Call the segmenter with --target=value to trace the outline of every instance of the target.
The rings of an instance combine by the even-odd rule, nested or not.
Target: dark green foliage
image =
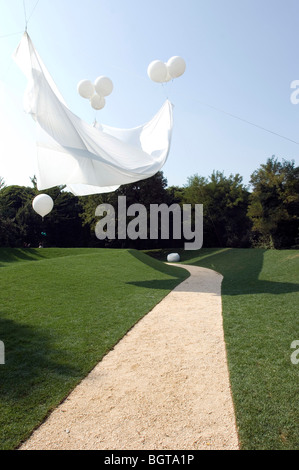
[[[100,246],[142,249],[148,247],[152,247],[163,246],[163,242],[167,246],[171,246],[171,240],[161,241],[163,240],[150,240],[149,231],[150,204],[160,204],[169,202],[168,192],[166,191],[167,181],[164,177],[162,172],[159,172],[152,177],[135,183],[122,186],[114,192],[101,195],[95,195],[79,198],[83,209],[81,216],[84,225],[88,225],[91,229],[91,237],[93,241],[92,246]],[[118,240],[118,218],[125,215],[118,213],[118,196],[125,196],[127,209],[131,205],[137,203],[144,205],[147,211],[148,221],[147,227],[148,231],[148,240],[143,240],[138,239],[133,241],[128,238],[124,240]],[[95,216],[95,211],[97,206],[104,203],[112,205],[115,211],[116,240],[100,241],[96,239],[94,232],[95,226],[99,218]],[[127,224],[135,217],[126,217]]]
[[[63,188],[57,187],[42,192],[51,196],[54,202],[54,207],[51,213],[42,219],[39,215],[35,213],[32,207],[32,202],[35,196],[39,193],[35,186],[35,181],[33,177],[34,188],[15,186],[3,187],[0,192],[0,246],[18,247],[23,246],[38,247],[41,243],[44,247],[48,246],[73,247],[86,246],[88,238],[88,230],[83,227],[79,214],[82,209],[78,199],[70,193],[63,191]]]
[[[250,222],[247,216],[247,210],[249,194],[248,190],[242,183],[242,177],[238,174],[225,177],[223,173],[217,171],[213,173],[209,179],[195,175],[189,179],[188,184],[185,189],[183,199],[185,203],[193,204],[203,204],[204,216],[204,246],[209,247],[213,246],[244,247],[249,245]]]
[[[161,171],[150,178],[122,186],[115,192],[82,197],[76,197],[65,191],[62,186],[43,191],[54,199],[54,210],[42,220],[32,209],[32,200],[38,193],[35,176],[31,180],[34,188],[14,186],[5,187],[4,180],[0,176],[0,246],[37,246],[78,247],[134,248],[139,249],[172,248],[178,249],[183,247],[186,240],[173,238],[173,217],[171,212],[169,219],[169,239],[163,240],[160,225],[157,241],[150,238],[150,208],[152,204],[170,206],[177,205],[182,209],[184,204],[192,205],[194,219],[194,208],[196,204],[203,204],[203,247],[237,247],[296,248],[299,244],[299,167],[295,167],[294,162],[284,161],[280,162],[273,156],[251,175],[251,190],[243,184],[242,177],[238,174],[226,177],[223,172],[215,171],[208,179],[197,174],[188,178],[188,183],[183,187],[173,186],[167,188],[167,181]],[[134,217],[118,211],[118,196],[126,196],[126,208],[137,203],[144,205],[147,212],[147,240],[140,237],[134,240],[118,238],[118,222],[122,219],[126,226],[139,215],[138,210]],[[95,234],[95,227],[100,218],[95,216],[96,208],[101,204],[110,204],[115,212],[115,239],[98,240]]]
[[[282,163],[273,157],[252,174],[251,179],[253,190],[250,196],[250,203],[248,209],[248,214],[253,223],[253,238],[258,244],[270,248],[275,248],[290,247],[299,244],[299,167],[295,167],[294,162],[282,161]]]
[[[14,186],[10,186],[6,187],[3,187],[0,192],[0,246],[21,246],[27,237],[27,231],[30,224],[31,212],[33,212],[31,206],[33,197],[35,196],[35,192],[33,188]]]

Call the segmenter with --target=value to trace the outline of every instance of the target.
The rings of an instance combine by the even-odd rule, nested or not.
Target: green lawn
[[[4,341],[6,349],[6,364],[0,366],[0,449],[13,449],[57,406],[131,327],[172,289],[189,275],[183,270],[170,266],[134,250],[82,249],[0,249],[1,306],[0,323],[0,340]],[[242,449],[299,449],[299,366],[291,363],[291,343],[299,338],[299,250],[286,251],[241,249],[203,249],[195,252],[181,252],[182,262],[207,267],[222,273],[224,277],[222,288],[224,327],[233,397]],[[166,261],[167,251],[155,251],[147,254]]]
[[[291,363],[291,343],[295,340],[299,340],[299,250],[227,249],[203,249],[198,251],[180,252],[183,263],[201,266],[215,270],[223,275],[222,294],[224,327],[233,397],[242,449],[277,450],[299,450],[299,366]],[[165,260],[167,250],[147,252],[153,256]]]
[[[164,264],[134,250],[79,249],[0,249],[0,275],[1,289],[0,338],[5,344],[5,365],[0,365],[0,449],[15,449],[31,432],[69,393],[142,316],[148,312],[171,290],[189,275],[185,270]]]

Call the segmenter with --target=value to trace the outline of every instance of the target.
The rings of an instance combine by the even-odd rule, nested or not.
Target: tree
[[[84,225],[89,226],[92,234],[94,246],[122,247],[147,248],[161,246],[160,240],[150,240],[148,235],[148,240],[141,240],[139,239],[132,241],[128,239],[123,240],[119,240],[117,230],[119,217],[125,217],[128,224],[131,219],[124,214],[118,214],[118,196],[126,196],[126,206],[128,207],[135,203],[143,204],[147,210],[147,214],[149,219],[151,204],[160,204],[169,202],[166,190],[167,181],[162,172],[160,171],[150,178],[133,183],[124,185],[114,192],[100,195],[95,195],[79,198],[83,209],[81,216]],[[98,205],[104,203],[111,204],[115,210],[116,220],[116,235],[115,240],[100,241],[95,238],[95,226],[99,219],[95,215],[95,211]],[[149,231],[149,222],[148,224],[148,233]]]
[[[32,198],[34,197],[34,190],[31,188],[21,186],[11,185],[13,186],[3,187],[0,192],[0,208],[1,228],[0,243],[4,246],[22,246],[26,238],[27,224],[21,216],[19,219],[19,215],[28,210],[28,207],[31,207]]]
[[[47,235],[47,243],[52,246],[63,247],[80,247],[87,246],[90,237],[88,227],[83,227],[80,215],[82,208],[79,198],[61,188],[60,189],[59,193],[54,196],[49,189],[47,192],[54,200],[54,207],[52,211],[44,220],[44,228]]]
[[[197,204],[203,204],[204,218],[203,233],[204,231],[204,246],[218,246],[243,247],[249,245],[249,239],[250,223],[246,214],[247,210],[249,193],[247,188],[242,184],[242,177],[238,174],[225,177],[223,173],[215,170],[209,178],[205,178],[196,174],[188,179],[188,183],[185,188],[184,197],[184,202],[194,205]]]
[[[185,189],[182,187],[176,186],[172,186],[167,188],[166,188],[168,204],[178,204],[181,206],[183,205]]]
[[[46,216],[43,221],[39,215],[35,213],[32,207],[32,202],[34,198],[40,192],[37,190],[35,176],[31,180],[34,187],[9,186],[1,189],[0,194],[0,242],[1,246],[37,246],[41,243],[45,246],[74,247],[79,246],[84,246],[88,245],[89,231],[83,226],[79,215],[82,210],[79,199],[70,193],[64,191],[64,187],[55,187],[42,192],[51,196],[54,202],[54,207],[51,213]]]
[[[252,221],[253,227],[254,240],[256,244],[269,248],[276,248],[289,247],[298,242],[299,230],[299,167],[295,167],[294,161],[278,160],[274,155],[267,160],[266,164],[262,164],[251,176],[250,182],[253,188],[248,209],[248,215]]]

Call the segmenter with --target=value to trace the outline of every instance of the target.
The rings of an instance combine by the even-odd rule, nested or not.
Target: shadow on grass
[[[43,259],[42,253],[39,253],[37,249],[31,248],[1,248],[1,258],[0,267],[4,266],[8,263],[14,263],[22,261],[35,261],[39,259]]]
[[[32,396],[30,401],[34,400],[35,388],[39,388],[49,382],[54,378],[58,381],[65,381],[66,378],[76,376],[81,372],[71,365],[70,358],[61,351],[55,351],[51,346],[51,338],[42,330],[18,323],[9,319],[0,318],[0,338],[3,342],[5,346],[5,365],[0,365],[0,389],[1,403],[8,402],[14,403],[17,400],[22,400]],[[3,317],[2,311],[0,314]]]
[[[174,289],[178,284],[184,281],[184,279],[181,279],[177,278],[177,282],[175,279],[161,280],[142,281],[128,282],[128,284],[134,285],[139,287],[157,290],[161,290],[170,291]]]
[[[68,395],[70,389],[75,386],[81,376],[79,370],[73,366],[70,355],[67,351],[55,350],[52,345],[51,338],[41,329],[18,323],[9,319],[3,319],[3,313],[0,311],[0,338],[5,345],[5,364],[0,366],[0,450],[9,450],[17,448],[21,442],[27,439],[35,428],[44,420],[52,409]]]
[[[225,295],[240,295],[263,294],[272,294],[276,295],[297,292],[299,291],[299,283],[281,282],[276,281],[259,279],[263,267],[264,255],[267,250],[261,249],[236,250],[232,249],[217,253],[198,262],[196,264],[218,270],[224,276],[222,288]],[[275,278],[276,272],[273,272],[273,278]]]
[[[266,294],[265,293],[277,295],[281,294],[299,292],[299,284],[297,283],[272,281],[259,279],[263,266],[264,258],[264,253],[268,250],[260,249],[216,249],[204,249],[196,251],[192,251],[176,250],[180,255],[182,264],[187,264],[204,267],[223,274],[222,293],[226,295]],[[156,259],[167,260],[167,254],[171,252],[170,250],[155,250],[145,252]],[[274,278],[277,272],[273,272]]]
[[[189,277],[190,273],[183,268],[178,267],[169,265],[164,263],[159,260],[147,255],[141,251],[133,250],[127,250],[130,254],[141,262],[156,270],[160,272],[171,276],[179,280],[183,280]]]
[[[127,284],[130,284],[151,289],[168,291],[172,290],[179,284],[189,277],[190,273],[186,269],[175,266],[171,266],[149,256],[140,251],[134,250],[128,250],[129,253],[139,261],[145,264],[155,270],[172,277],[169,279],[153,279],[151,280],[130,282]]]

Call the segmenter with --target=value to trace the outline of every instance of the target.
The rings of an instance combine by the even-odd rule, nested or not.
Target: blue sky
[[[247,184],[253,171],[273,155],[280,159],[294,160],[298,166],[299,145],[227,115],[213,108],[233,114],[299,143],[299,106],[291,103],[291,82],[299,79],[299,35],[298,31],[299,3],[295,0],[56,0],[0,0],[0,174],[8,184],[30,185],[30,177],[35,173],[35,126],[30,117],[23,112],[22,101],[26,80],[11,58],[25,28],[24,3],[28,22],[28,33],[70,109],[91,124],[96,116],[88,102],[77,94],[77,83],[85,77],[94,81],[100,74],[112,78],[114,89],[104,109],[96,113],[97,120],[111,126],[125,128],[134,127],[147,121],[156,113],[168,96],[174,105],[174,126],[172,144],[168,160],[163,169],[169,185],[185,185],[189,176],[196,173],[207,177],[215,170],[223,171],[226,175],[240,173]],[[152,60],[158,59],[166,61],[173,55],[183,56],[187,66],[185,75],[164,86],[151,82],[147,75],[147,67]]]

